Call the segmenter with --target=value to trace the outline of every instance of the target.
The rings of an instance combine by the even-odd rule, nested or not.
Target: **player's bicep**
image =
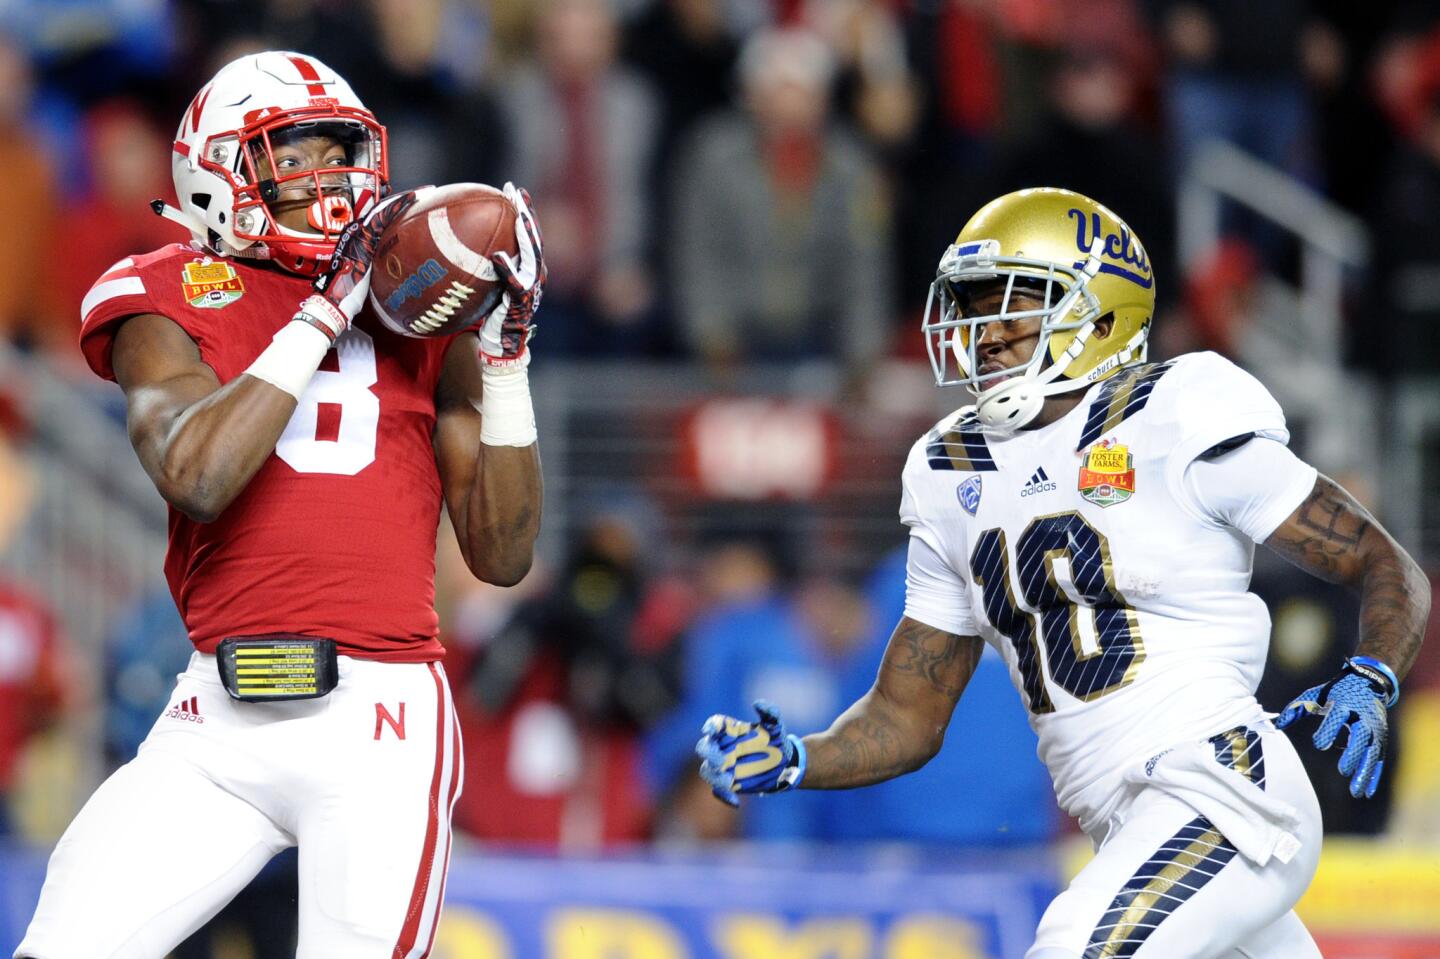
[[[892,706],[918,722],[943,728],[948,722],[955,705],[974,672],[983,648],[982,640],[976,635],[957,635],[902,615],[888,643],[876,681],[876,689]]]
[[[1364,573],[1366,552],[1372,539],[1386,535],[1368,511],[1344,489],[1323,474],[1319,474],[1310,493],[1264,542],[1267,547],[1311,574],[1330,582],[1356,583]]]
[[[167,439],[179,418],[193,405],[220,388],[219,379],[211,367],[205,363],[196,344],[180,326],[168,318],[155,314],[140,314],[124,322],[115,335],[111,358],[116,378],[126,395],[128,428],[131,440],[143,465],[153,473],[163,455]]]

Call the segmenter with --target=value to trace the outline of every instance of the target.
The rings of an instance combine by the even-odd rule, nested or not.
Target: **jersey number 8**
[[[375,349],[372,338],[363,331],[352,328],[340,336],[334,347],[336,368],[332,370],[323,367],[314,374],[276,446],[276,455],[298,473],[355,475],[375,460],[381,401],[371,388],[378,380]]]
[[[1136,616],[1114,585],[1112,563],[1106,538],[1074,511],[1035,518],[1020,536],[1015,555],[1015,572],[1024,605],[1018,604],[1010,584],[1010,555],[1003,529],[990,529],[981,534],[971,555],[971,573],[981,590],[986,617],[1014,646],[1024,691],[1033,714],[1054,712],[1040,661],[1043,656],[1051,681],[1074,697],[1088,702],[1131,683],[1145,655]],[[1062,585],[1056,568],[1063,563],[1068,569],[1068,589]]]

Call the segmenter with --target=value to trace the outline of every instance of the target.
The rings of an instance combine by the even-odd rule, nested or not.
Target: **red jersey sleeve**
[[[125,258],[112,265],[91,287],[82,301],[80,346],[87,363],[96,374],[108,380],[114,380],[111,352],[115,335],[122,322],[132,316],[148,313],[170,315],[160,297],[153,290],[153,267],[158,261],[196,255],[194,250],[182,244],[173,244],[146,255]]]

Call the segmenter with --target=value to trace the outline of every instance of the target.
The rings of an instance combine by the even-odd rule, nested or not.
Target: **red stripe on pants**
[[[424,842],[404,925],[392,955],[394,959],[405,959],[414,947],[418,939],[434,861],[439,828],[441,784],[447,733],[445,690],[439,672],[434,663],[428,665],[436,684],[437,724],[435,752],[435,763],[429,795],[429,813]]]

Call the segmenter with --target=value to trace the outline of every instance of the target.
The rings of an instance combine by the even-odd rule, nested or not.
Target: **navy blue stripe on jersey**
[[[1155,384],[1171,367],[1171,363],[1159,364],[1147,364],[1123,368],[1106,381],[1092,402],[1077,450],[1083,450],[1099,440],[1126,419],[1143,409]]]
[[[1209,740],[1215,749],[1216,759],[1221,765],[1234,770],[1261,788],[1265,789],[1265,770],[1263,752],[1259,734],[1244,726],[1239,726],[1216,735]]]
[[[1238,852],[1206,818],[1197,816],[1167,841],[1135,872],[1118,893],[1094,930],[1082,959],[1123,959],[1134,955],[1159,925],[1213,878]]]
[[[974,428],[975,418],[971,415],[964,418],[953,428],[942,434],[933,430],[927,439],[926,454],[930,467],[935,470],[949,470],[971,472],[998,471],[982,432]]]
[[[985,615],[992,625],[1012,643],[1016,657],[1016,667],[1021,677],[1027,708],[1036,715],[1054,712],[1054,705],[1048,694],[1040,661],[1042,653],[1036,637],[1034,619],[1019,609],[1011,589],[1008,570],[1009,554],[1003,529],[985,530],[977,539],[971,558],[972,579],[981,587]]]

